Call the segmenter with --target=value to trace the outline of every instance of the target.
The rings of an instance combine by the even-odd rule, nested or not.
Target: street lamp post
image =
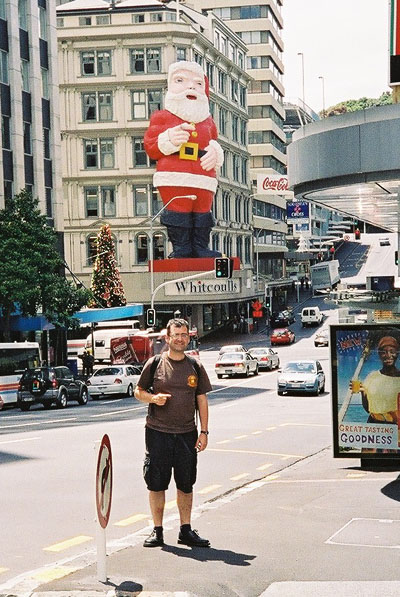
[[[319,76],[318,78],[321,80],[322,84],[322,93],[323,111],[323,116],[325,119],[325,91],[324,76]]]
[[[302,93],[303,109],[305,109],[305,86],[304,67],[304,56],[303,52],[298,52],[297,56],[301,56],[302,66]]]
[[[154,272],[153,263],[154,256],[153,233],[153,223],[156,218],[176,199],[189,199],[193,201],[198,197],[195,195],[180,195],[172,197],[166,204],[165,203],[162,207],[150,220],[150,266],[151,288],[151,296],[153,296],[154,290]]]

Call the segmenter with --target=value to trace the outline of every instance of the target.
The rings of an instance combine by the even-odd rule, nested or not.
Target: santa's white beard
[[[167,91],[165,99],[165,108],[173,114],[182,119],[191,122],[198,123],[204,121],[209,115],[209,104],[207,96],[204,94],[199,95],[197,92],[190,92],[191,95],[196,95],[197,99],[195,100],[191,100],[186,97],[187,91],[179,94],[175,94],[169,91]]]

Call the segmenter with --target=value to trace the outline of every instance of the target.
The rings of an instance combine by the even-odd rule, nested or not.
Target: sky
[[[282,15],[284,19],[284,27],[283,31],[285,72],[283,80],[286,100],[303,99],[303,69],[302,64],[304,60],[304,102],[317,113],[323,109],[323,98],[325,94],[325,108],[346,100],[364,97],[379,97],[382,92],[390,90],[388,85],[389,11],[389,0],[284,0]],[[298,52],[303,53],[303,59],[299,56]]]

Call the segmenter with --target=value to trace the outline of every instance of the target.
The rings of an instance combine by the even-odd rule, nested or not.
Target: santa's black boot
[[[173,247],[173,251],[168,256],[168,258],[185,258],[192,257],[192,213],[175,212],[166,210],[161,215],[160,222],[167,227],[168,237]]]
[[[198,257],[202,258],[207,257],[220,257],[221,253],[209,248],[210,235],[212,227],[214,226],[214,219],[210,211],[206,213],[193,213],[193,225],[194,225],[192,233],[192,251],[193,257]]]

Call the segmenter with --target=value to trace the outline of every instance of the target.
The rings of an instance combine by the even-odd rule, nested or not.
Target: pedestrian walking
[[[210,542],[191,529],[191,516],[193,497],[193,486],[196,480],[197,455],[206,449],[208,440],[208,409],[207,394],[212,388],[207,374],[202,364],[185,354],[189,341],[189,323],[183,319],[173,319],[168,322],[166,340],[168,348],[161,356],[149,359],[143,369],[135,390],[135,397],[140,401],[149,404],[145,430],[145,439],[146,451],[143,472],[149,495],[150,507],[153,519],[154,529],[144,542],[144,547],[155,547],[164,545],[163,532],[163,518],[165,503],[165,492],[168,488],[173,470],[177,493],[177,503],[181,525],[177,543],[199,547],[210,547]],[[195,414],[197,408],[200,427],[199,432],[196,426]]]
[[[93,374],[94,360],[94,358],[92,354],[91,354],[85,349],[83,353],[79,357],[82,361],[82,372],[83,376],[89,376]]]

